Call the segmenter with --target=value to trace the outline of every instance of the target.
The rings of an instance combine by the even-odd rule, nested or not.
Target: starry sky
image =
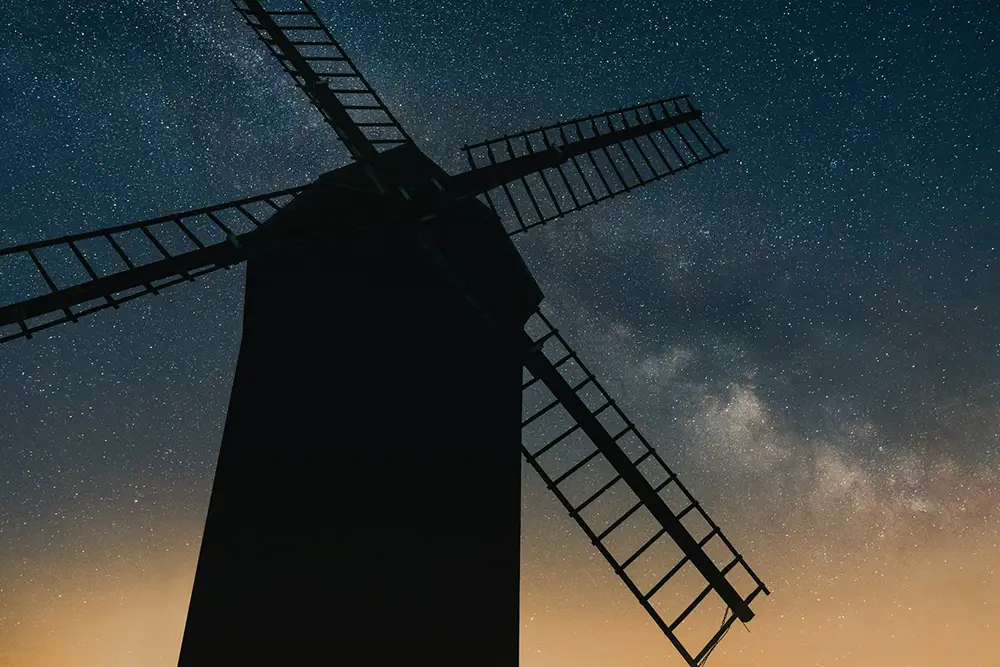
[[[453,172],[462,168],[462,143],[680,93],[689,93],[732,153],[516,239],[545,294],[548,314],[774,591],[756,603],[757,619],[734,627],[708,664],[723,666],[996,667],[1000,584],[1000,135],[996,122],[1000,85],[1000,8],[991,2],[697,2],[387,1],[336,3],[317,0],[314,5],[422,149]],[[150,667],[176,663],[239,341],[243,271],[237,268],[0,348],[0,667],[64,665]],[[308,182],[349,159],[331,132],[224,0],[78,3],[8,0],[0,8],[0,246],[137,220]],[[525,469],[523,502],[521,663],[526,667],[681,664],[677,655],[547,490]],[[0,297],[21,277],[0,264]]]

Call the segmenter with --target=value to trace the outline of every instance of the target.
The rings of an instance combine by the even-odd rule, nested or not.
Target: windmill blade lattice
[[[36,332],[103,310],[180,283],[244,260],[246,256],[242,241],[271,215],[291,201],[304,188],[296,187],[244,199],[89,232],[21,245],[0,250],[0,275],[7,277],[6,288],[0,294],[0,344],[19,338],[29,338]]]
[[[525,328],[537,351],[525,363],[522,439],[522,453],[690,666],[701,665],[737,618],[746,621],[753,617],[748,605],[761,593],[770,592],[700,505],[540,311],[531,318]]]
[[[484,199],[501,218],[510,234],[516,234],[684,170],[728,152],[687,96],[680,96],[559,123],[514,135],[500,137],[463,147],[472,171],[488,169],[526,156],[539,155],[555,146],[569,158],[542,168],[487,191]],[[575,145],[598,144],[602,136],[612,142],[591,149],[573,152]]]
[[[258,37],[331,126],[356,159],[367,160],[375,153],[412,141],[405,131],[341,46],[333,37],[319,16],[305,0],[272,0],[266,4],[252,0],[230,0]]]

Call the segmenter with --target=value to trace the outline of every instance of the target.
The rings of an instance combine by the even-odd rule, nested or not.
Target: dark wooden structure
[[[516,665],[518,657],[519,528],[521,456],[531,465],[690,667],[700,666],[736,620],[750,621],[752,600],[769,590],[538,307],[543,297],[510,237],[727,153],[686,95],[567,121],[465,147],[471,170],[451,176],[424,156],[305,0],[265,7],[257,0],[232,0],[236,9],[335,131],[354,161],[310,184],[205,208],[0,250],[0,261],[18,262],[38,288],[0,308],[0,343],[15,340],[243,262],[248,262],[242,342],[180,656],[180,667],[358,662],[373,664]],[[703,587],[698,593],[673,588],[688,576]],[[65,281],[65,266],[75,267],[78,278]]]

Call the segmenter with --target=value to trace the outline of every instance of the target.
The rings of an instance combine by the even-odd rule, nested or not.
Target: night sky
[[[687,92],[732,153],[516,239],[545,294],[546,311],[772,589],[747,629],[737,624],[708,662],[720,666],[997,667],[1000,604],[1000,138],[996,118],[1000,93],[1000,8],[991,2],[769,2],[601,3],[403,1],[335,3],[316,0],[315,7],[423,150],[453,171],[460,169],[462,143]],[[0,348],[0,666],[175,666],[239,343],[243,271],[236,268]],[[333,134],[224,0],[77,3],[7,0],[0,10],[0,246],[108,226],[305,183],[349,159]],[[555,500],[526,468],[523,500],[521,663],[526,667],[680,664],[681,660]],[[24,279],[0,263],[0,303]]]

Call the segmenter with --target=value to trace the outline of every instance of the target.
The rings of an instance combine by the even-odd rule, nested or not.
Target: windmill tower
[[[0,257],[36,273],[43,291],[0,308],[0,342],[10,341],[247,261],[243,336],[180,657],[180,666],[278,664],[365,656],[366,662],[513,665],[518,661],[520,458],[526,458],[689,666],[701,665],[735,621],[752,619],[751,603],[767,587],[539,309],[542,295],[510,237],[728,152],[686,95],[564,122],[466,147],[470,170],[449,175],[420,151],[307,2],[232,0],[235,7],[344,143],[354,161],[303,186],[163,217],[4,249]],[[674,587],[680,580],[699,582],[694,590]]]

